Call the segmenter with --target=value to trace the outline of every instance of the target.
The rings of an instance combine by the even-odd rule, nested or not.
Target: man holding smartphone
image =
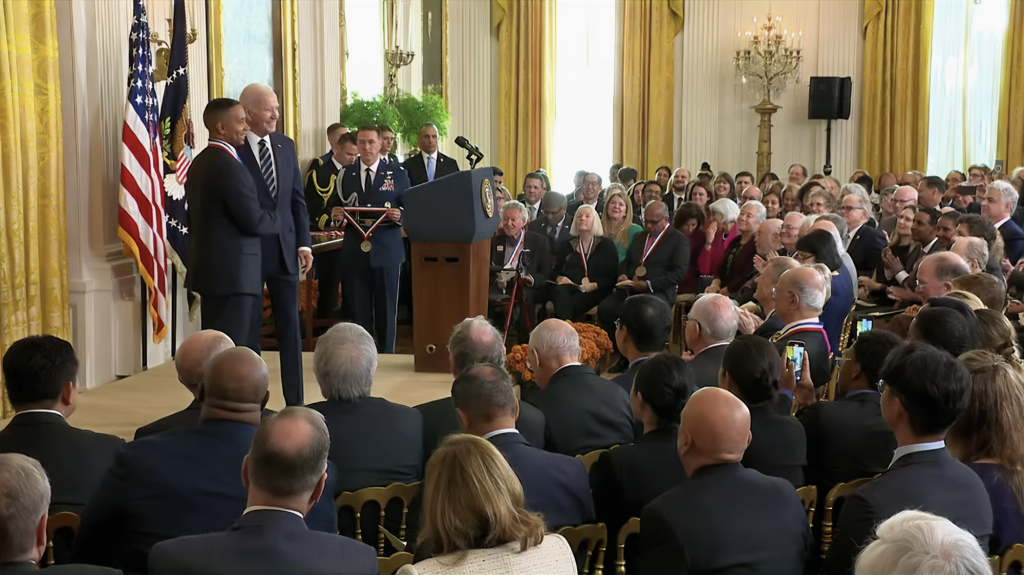
[[[816,388],[826,385],[831,377],[830,350],[827,335],[819,319],[820,314],[826,299],[825,285],[822,277],[814,268],[800,267],[786,271],[782,275],[775,289],[775,314],[785,323],[785,327],[771,338],[784,358],[789,359],[790,355],[799,354],[797,350],[789,351],[786,346],[802,348],[810,368],[812,380]],[[805,365],[801,360],[797,366]]]

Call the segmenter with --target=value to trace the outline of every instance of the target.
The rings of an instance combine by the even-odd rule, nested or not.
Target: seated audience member
[[[524,227],[530,221],[542,219],[544,214],[542,206],[542,201],[544,196],[550,188],[546,175],[538,171],[529,173],[524,177],[523,186],[523,192],[517,195],[516,201],[522,203],[525,210],[525,216],[522,218]]]
[[[768,261],[758,278],[754,299],[760,306],[756,313],[749,311],[746,305],[738,309],[738,329],[741,333],[749,335],[753,334],[768,339],[783,329],[785,325],[775,313],[775,303],[774,294],[778,281],[783,273],[800,266],[795,259],[787,257],[777,257]]]
[[[982,272],[988,273],[989,252],[987,244],[983,239],[975,237],[957,237],[949,251],[960,256],[966,261],[972,274]],[[1002,279],[1001,283],[1005,282],[1005,278],[1000,274],[996,275],[989,274],[998,280]]]
[[[671,212],[675,213],[686,201],[686,193],[690,178],[689,171],[684,168],[678,168],[672,173],[670,181],[669,187],[662,199],[669,207]]]
[[[762,192],[758,187],[751,185],[743,190],[739,198],[739,202],[741,206],[750,201],[761,201],[763,196]]]
[[[551,269],[550,258],[550,245],[545,237],[525,229],[528,221],[526,206],[517,201],[505,202],[501,213],[503,234],[493,237],[491,243],[491,300],[506,295],[510,296],[512,287],[498,272],[504,270],[519,271],[527,307],[531,309],[538,290],[546,287],[546,281]],[[506,308],[492,307],[492,314],[504,322]]]
[[[629,394],[633,387],[633,380],[642,362],[659,353],[663,352],[672,328],[671,308],[662,300],[649,294],[639,294],[626,299],[622,307],[622,314],[615,333],[616,342],[620,351],[629,363],[626,371],[612,379]]]
[[[992,508],[994,521],[987,551],[990,555],[999,555],[1012,545],[1024,542],[1024,452],[1024,427],[1020,415],[1024,410],[1024,377],[1019,370],[989,351],[970,351],[959,357],[972,376],[969,401],[965,410],[950,429],[947,436],[950,453],[973,470],[981,479],[987,491]]]
[[[134,436],[135,440],[163,431],[188,427],[194,427],[198,424],[201,405],[198,399],[199,389],[202,382],[203,368],[210,359],[221,352],[235,346],[227,335],[215,330],[202,330],[191,335],[182,342],[175,355],[174,362],[178,380],[193,396],[193,401],[183,410],[173,413],[137,429]]]
[[[47,532],[48,508],[52,497],[50,482],[41,464],[31,457],[17,453],[2,453],[0,457],[0,534],[0,573],[22,572],[27,573],[39,573],[38,567],[47,548]],[[111,574],[121,574],[118,570],[90,565],[65,564],[45,568],[46,573]]]
[[[803,467],[807,464],[806,451],[807,443],[804,431],[799,422],[787,413],[779,413],[774,404],[779,388],[781,369],[781,358],[770,342],[755,336],[741,336],[727,346],[723,359],[719,386],[733,393],[746,404],[750,412],[750,424],[753,437],[743,456],[743,466],[768,475],[785,479],[795,487],[805,486]]]
[[[804,211],[809,215],[819,215],[835,212],[836,198],[827,189],[816,189],[805,194]]]
[[[78,562],[115,567],[134,573],[146,573],[148,555],[153,545],[167,539],[221,531],[230,527],[246,509],[247,494],[238,474],[260,423],[261,410],[269,397],[267,367],[261,358],[245,347],[234,347],[215,356],[205,368],[200,397],[202,405],[199,426],[156,434],[128,444],[122,449],[104,480],[82,515],[81,524],[74,540],[73,558]],[[337,534],[337,520],[332,499],[326,496],[317,503],[306,518],[307,525],[316,530]],[[327,492],[332,493],[336,472],[332,465],[328,467]]]
[[[640,571],[655,573],[708,573],[721,572],[802,573],[813,544],[806,514],[792,484],[740,465],[752,435],[751,416],[743,402],[723,389],[705,388],[694,392],[683,409],[677,442],[679,455],[689,479],[648,504],[642,511],[640,541]]]
[[[740,289],[728,296],[740,306],[750,303],[753,298],[761,272],[768,261],[783,254],[784,249],[780,239],[780,235],[783,223],[781,219],[768,219],[763,221],[758,228],[755,238],[756,252],[754,260],[754,271]]]
[[[515,428],[519,406],[508,374],[502,367],[492,364],[479,364],[471,367],[456,378],[452,386],[452,399],[464,432],[489,440],[503,455],[522,484],[525,495],[526,508],[541,515],[549,529],[556,530],[562,527],[586,524],[594,522],[594,504],[590,491],[587,473],[580,461],[575,458],[531,447]]]
[[[582,199],[569,203],[567,213],[570,217],[574,216],[576,211],[583,205],[589,205],[599,214],[604,213],[605,201],[601,198],[602,184],[602,180],[599,174],[593,173],[588,173],[584,175],[582,185]]]
[[[969,307],[972,311],[976,311],[987,308],[984,304],[978,297],[971,293],[961,290],[952,290],[943,297],[953,298],[961,301]],[[907,311],[912,311],[908,309]]]
[[[987,557],[974,536],[947,519],[925,512],[909,509],[900,512],[879,524],[876,530],[876,538],[861,551],[857,559],[854,572],[858,575],[988,575],[993,573]]]
[[[828,336],[819,320],[826,298],[826,288],[822,276],[812,268],[800,267],[786,271],[782,274],[775,289],[775,314],[784,324],[784,328],[770,338],[780,354],[785,354],[785,348],[789,341],[799,341],[805,344],[806,355],[810,363],[811,375],[815,387],[819,388],[827,384],[831,376],[831,368],[829,359],[831,352]]]
[[[848,226],[849,239],[846,244],[846,251],[853,260],[858,276],[870,277],[881,262],[881,254],[886,245],[885,235],[871,227],[868,223],[871,219],[871,207],[870,200],[858,194],[849,194],[842,199],[841,214]]]
[[[640,202],[642,206],[645,206],[651,202],[656,201],[661,201],[665,189],[656,180],[648,180],[650,181],[641,182],[639,186],[640,190]]]
[[[780,240],[784,247],[784,251],[783,255],[790,257],[794,256],[796,252],[796,244],[800,237],[800,232],[808,217],[799,212],[789,212],[783,220],[783,225],[780,234]]]
[[[837,251],[834,236],[823,230],[813,230],[798,241],[796,260],[805,265],[819,263],[825,265],[831,273],[831,295],[827,300],[820,314],[821,321],[828,336],[830,349],[839,350],[839,339],[846,318],[852,310],[856,295],[852,290],[852,278],[848,276]]]
[[[941,213],[936,229],[936,235],[940,244],[947,251],[951,249],[957,237],[957,227],[960,214],[951,208],[942,208],[951,210]]]
[[[1019,195],[1010,183],[1001,180],[997,180],[987,185],[981,208],[981,214],[993,224],[1003,239],[1005,255],[1014,266],[1024,255],[1024,232],[1011,218],[1017,208]]]
[[[661,353],[642,363],[639,368],[630,395],[634,415],[642,427],[642,434],[633,444],[621,446],[603,453],[590,469],[590,483],[599,522],[605,523],[609,533],[616,533],[631,517],[639,517],[644,506],[673,487],[686,480],[686,474],[680,462],[676,445],[680,413],[688,398],[696,390],[688,364],[677,356]],[[627,561],[631,567],[635,566],[637,552],[634,544],[627,546]],[[607,554],[605,559],[613,559],[615,554]]]
[[[241,470],[242,481],[248,493],[246,507],[240,518],[224,532],[182,537],[157,543],[148,556],[149,573],[160,574],[202,573],[206,574],[265,573],[333,573],[374,574],[378,572],[375,548],[335,534],[310,531],[302,519],[321,498],[331,500],[331,493],[325,493],[330,436],[322,415],[305,407],[288,407],[263,422],[255,433],[250,450],[243,460]]]
[[[699,255],[696,263],[701,275],[709,276],[718,274],[724,261],[726,251],[733,241],[740,235],[736,233],[736,224],[739,214],[739,208],[733,200],[723,199],[714,202],[707,206],[708,220],[705,228],[704,245]]]
[[[634,222],[634,215],[631,202],[623,190],[609,193],[606,202],[606,209],[602,217],[602,226],[605,236],[612,239],[616,248],[620,264],[622,263],[635,236],[643,232],[644,227]]]
[[[963,258],[953,253],[943,252],[927,256],[921,260],[917,273],[917,282],[916,291],[923,301],[927,301],[932,298],[939,297],[953,290],[953,279],[971,273],[969,268]]]
[[[509,464],[496,447],[486,440],[471,435],[457,434],[446,438],[427,464],[423,498],[423,522],[415,548],[415,564],[402,567],[397,573],[404,575],[433,575],[496,572],[512,575],[530,573],[574,573],[576,561],[568,542],[558,534],[545,534],[545,521],[537,514],[528,510],[522,486]]]
[[[589,367],[579,364],[580,348],[578,334],[572,326],[562,320],[548,319],[538,325],[530,335],[528,357],[539,391],[527,399],[544,413],[546,422],[545,449],[572,456],[633,442],[633,417],[628,394],[612,381],[600,377]]]
[[[783,212],[783,203],[781,191],[776,190],[769,190],[764,193],[761,201],[765,205],[766,211],[766,217],[769,219],[777,219],[781,220],[785,214]]]
[[[37,460],[47,472],[52,489],[49,503],[51,513],[66,511],[79,513],[91,499],[124,443],[120,438],[73,427],[66,422],[74,412],[78,402],[78,361],[71,343],[51,335],[28,336],[12,343],[3,356],[2,371],[7,396],[16,414],[0,433],[0,453],[19,453]]]
[[[648,205],[644,211],[645,233],[634,240],[622,265],[616,288],[598,307],[598,319],[614,344],[615,321],[621,317],[620,307],[627,297],[641,293],[652,294],[662,299],[670,306],[675,302],[678,284],[685,278],[689,263],[690,250],[687,237],[669,225],[667,206],[658,200]],[[624,357],[608,371],[612,373],[621,373],[629,366]]]
[[[882,252],[882,258],[880,266],[876,269],[872,277],[863,277],[858,279],[860,299],[867,299],[871,297],[888,302],[887,288],[900,286],[895,277],[897,269],[901,270],[912,269],[919,256],[920,246],[912,241],[912,227],[918,209],[916,205],[911,205],[902,209],[894,220],[895,229],[889,232],[889,242]]]
[[[766,218],[766,212],[763,205],[757,201],[751,201],[742,206],[736,220],[736,229],[738,233],[725,249],[721,266],[717,269],[712,282],[704,293],[716,293],[727,296],[737,292],[754,273],[754,258],[757,253],[757,244],[754,240],[760,225]]]
[[[317,339],[313,360],[315,376],[325,400],[308,406],[323,415],[330,433],[330,461],[338,468],[338,479],[328,497],[332,499],[345,491],[355,491],[368,487],[384,487],[393,483],[413,483],[421,479],[423,458],[422,417],[417,410],[370,395],[377,366],[377,351],[372,336],[356,323],[338,323]]]
[[[957,237],[976,237],[984,240],[988,248],[989,260],[985,267],[985,271],[1001,277],[1003,274],[1000,268],[1000,261],[1003,257],[1004,244],[1001,236],[992,223],[983,216],[976,214],[962,214],[957,220]]]
[[[689,367],[693,375],[694,384],[699,388],[718,385],[719,375],[726,347],[735,338],[738,327],[738,314],[736,306],[727,297],[716,294],[710,294],[697,299],[689,312],[684,330],[684,337],[687,348],[690,352]]]
[[[817,217],[814,223],[809,229],[810,232],[819,229],[827,231],[834,237],[836,248],[847,276],[850,278],[850,287],[855,294],[857,290],[858,274],[856,268],[850,255],[846,253],[845,245],[848,238],[848,227],[845,221],[839,215],[833,214],[824,214]]]
[[[500,214],[504,204],[505,203],[512,200],[511,192],[505,186],[498,186],[495,190],[495,211]],[[500,225],[495,231],[495,235],[499,235],[504,233]]]
[[[968,292],[974,294],[984,303],[986,308],[999,312],[1006,306],[1006,288],[1003,282],[991,275],[983,272],[973,272],[968,274],[957,277],[951,282],[954,289]],[[978,238],[964,238],[976,240]]]
[[[695,203],[703,209],[707,220],[711,218],[710,205],[712,202],[713,188],[709,181],[702,179],[698,176],[698,180],[689,182],[687,187],[686,196],[686,201]]]
[[[690,247],[690,261],[685,278],[678,286],[678,294],[697,294],[701,274],[697,262],[705,243],[704,212],[700,206],[692,202],[685,202],[673,214],[673,227],[683,233],[688,239]]]
[[[576,211],[567,240],[561,243],[554,262],[555,285],[550,287],[549,294],[556,318],[575,321],[580,320],[590,310],[599,304],[614,289],[619,267],[613,239],[604,237],[600,217],[590,205],[583,205]]]
[[[504,367],[506,358],[503,338],[500,332],[482,316],[464,319],[454,328],[448,343],[450,374],[456,378],[473,365],[485,363]],[[416,406],[423,419],[423,454],[425,463],[444,437],[460,431],[460,423],[451,397],[446,397]],[[533,405],[520,401],[516,427],[530,445],[544,449],[545,416]]]
[[[852,572],[856,552],[868,542],[878,523],[905,509],[916,509],[942,516],[967,529],[976,537],[983,549],[987,549],[993,525],[992,509],[983,483],[973,471],[950,455],[943,441],[947,431],[968,406],[971,378],[966,368],[954,357],[923,344],[909,343],[891,352],[882,369],[882,415],[898,440],[895,455],[889,469],[845,498],[833,541],[822,567],[824,573]]]
[[[983,348],[1006,361],[1017,370],[1022,368],[1018,354],[1017,344],[1018,340],[1017,333],[1013,325],[1001,312],[991,309],[979,309],[974,311],[979,323],[982,335]]]
[[[570,229],[572,221],[571,217],[567,217],[567,199],[562,193],[548,191],[542,201],[543,217],[529,222],[526,230],[547,237],[549,244],[549,253],[553,258],[558,252],[561,243],[568,240],[570,236]]]
[[[715,177],[713,185],[714,189],[714,194],[717,199],[728,199],[734,202],[737,202],[737,196],[735,182],[730,174],[726,172],[721,172]]]
[[[931,298],[915,316],[910,326],[908,337],[909,341],[925,343],[937,349],[945,351],[956,357],[968,351],[982,348],[983,342],[980,324],[973,310],[965,302],[949,297]]]
[[[926,257],[947,251],[944,245],[940,243],[937,234],[937,225],[941,213],[931,208],[920,208],[915,215],[911,233],[913,241],[922,246],[917,255],[917,259],[910,267],[904,268],[897,260],[891,270],[895,272],[894,278],[903,288],[912,289],[918,284],[916,276],[920,265]]]

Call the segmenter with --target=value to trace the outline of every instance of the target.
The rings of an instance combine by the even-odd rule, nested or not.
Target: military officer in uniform
[[[401,233],[403,195],[410,186],[406,171],[399,165],[380,160],[381,133],[376,126],[360,127],[356,133],[359,160],[343,172],[336,184],[339,193],[330,195],[328,202],[335,228],[344,229],[345,241],[341,251],[342,279],[348,308],[352,310],[355,322],[375,335],[378,349],[385,353],[394,353],[400,269],[405,257]],[[378,208],[378,212],[359,212],[353,209],[359,207]]]
[[[331,157],[338,153],[337,148],[339,138],[344,134],[349,133],[348,127],[340,123],[333,123],[326,130],[327,139],[330,149],[324,154],[312,160],[306,171],[304,179],[306,185],[315,169],[325,164],[329,164]]]

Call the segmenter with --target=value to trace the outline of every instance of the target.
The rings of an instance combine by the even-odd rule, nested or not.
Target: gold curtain
[[[1005,171],[1010,174],[1015,167],[1024,165],[1024,105],[1024,85],[1019,74],[1024,67],[1024,0],[1010,0],[1009,24],[1005,41],[1000,106],[998,122],[997,157],[1005,160]]]
[[[863,98],[860,166],[876,177],[887,171],[897,173],[925,169],[927,160],[929,105],[929,76],[934,0],[866,0],[863,27],[865,38],[863,69]]]
[[[554,0],[494,0],[492,7],[492,28],[496,31],[499,41],[499,137],[498,165],[504,170],[506,185],[515,196],[521,178],[540,167],[550,171],[552,155],[554,118],[555,4]]]
[[[62,134],[56,11],[55,0],[4,0],[0,12],[0,43],[4,47],[0,59],[0,187],[0,350],[1,354],[16,340],[32,334],[49,333],[69,340],[69,325],[66,222],[62,149]],[[4,416],[8,413],[7,399],[3,396]]]
[[[638,170],[640,179],[653,178],[656,168],[663,165],[672,166],[674,115],[673,97],[675,60],[674,41],[683,24],[683,0],[628,0],[622,2],[621,28],[622,32],[621,77],[622,95],[620,104],[615,111],[613,129],[614,139],[613,158],[624,165],[633,166]]]

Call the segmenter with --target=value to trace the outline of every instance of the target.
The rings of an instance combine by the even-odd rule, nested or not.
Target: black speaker
[[[810,77],[808,119],[815,120],[841,119],[848,120],[851,112],[852,82],[851,77]]]

